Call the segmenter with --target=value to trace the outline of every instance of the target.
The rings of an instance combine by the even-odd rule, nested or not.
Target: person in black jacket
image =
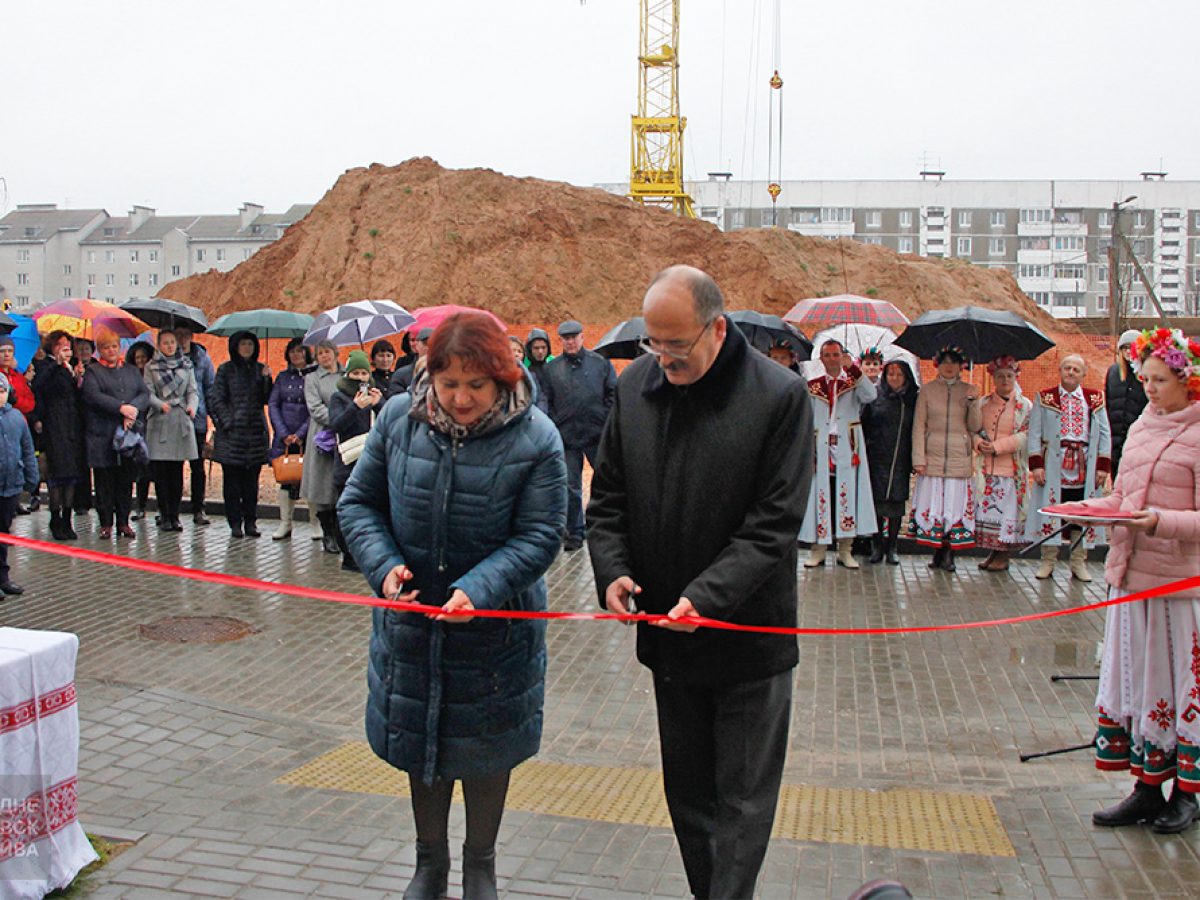
[[[35,416],[40,424],[48,487],[51,535],[57,540],[75,540],[78,536],[72,527],[71,514],[76,486],[84,483],[88,473],[84,435],[84,414],[80,380],[71,368],[72,340],[68,332],[57,330],[47,335],[43,343],[49,365],[43,367],[32,384],[36,401]]]
[[[373,384],[381,393],[385,400],[388,395],[389,382],[393,373],[396,357],[395,347],[388,341],[382,339],[376,341],[372,346],[370,355],[371,369],[370,373]]]
[[[410,388],[418,373],[418,366],[424,366],[423,361],[428,352],[428,343],[433,331],[432,327],[422,327],[410,341],[410,346],[412,350],[412,361],[397,367],[396,371],[390,377],[386,394],[388,398],[407,392]]]
[[[862,409],[862,422],[876,515],[880,530],[872,539],[872,552],[868,562],[876,565],[886,559],[889,565],[898,565],[897,545],[901,523],[909,496],[912,465],[912,437],[915,407],[919,389],[910,366],[904,360],[895,360],[886,364],[879,380],[877,399]]]
[[[530,372],[538,386],[538,391],[535,397],[535,403],[539,409],[549,414],[549,409],[542,380],[544,376],[545,366],[555,358],[550,352],[551,347],[548,334],[542,329],[532,327],[524,343],[524,366]]]
[[[261,534],[256,527],[259,471],[268,459],[268,428],[264,411],[272,386],[271,374],[266,365],[258,361],[259,345],[257,337],[249,331],[239,331],[229,338],[229,360],[221,365],[216,372],[212,395],[208,402],[208,413],[215,423],[214,459],[222,465],[225,514],[233,537],[257,537]]]
[[[601,606],[621,614],[635,602],[640,611],[667,616],[667,621],[637,624],[637,656],[653,672],[666,798],[692,893],[698,897],[751,897],[771,832],[787,744],[792,669],[799,658],[795,636],[701,628],[680,619],[695,615],[741,624],[794,627],[797,619],[797,535],[808,497],[814,449],[812,413],[805,382],[753,349],[723,314],[724,299],[712,278],[692,267],[674,266],[657,275],[643,300],[647,353],[623,372],[600,444],[588,511],[588,543]]]
[[[558,428],[563,441],[568,472],[568,514],[564,550],[572,552],[582,548],[586,532],[582,501],[582,476],[584,457],[595,468],[598,443],[615,394],[616,376],[611,361],[584,347],[581,322],[570,320],[559,325],[558,332],[562,341],[563,353],[544,365],[539,385],[545,392],[548,413]]]
[[[1107,371],[1105,391],[1105,402],[1111,433],[1111,476],[1114,483],[1117,477],[1124,442],[1130,427],[1139,418],[1147,404],[1148,400],[1138,376],[1131,368],[1131,355],[1134,342],[1139,334],[1137,330],[1127,330],[1119,337],[1116,362]]]
[[[141,373],[135,366],[125,364],[118,338],[109,332],[97,336],[98,360],[86,368],[83,376],[82,391],[85,408],[87,460],[93,470],[101,539],[111,538],[114,522],[119,535],[132,539],[136,535],[128,523],[132,502],[132,487],[138,467],[131,459],[117,453],[112,445],[118,429],[132,430],[148,409],[150,397]]]
[[[329,401],[329,427],[335,431],[339,445],[352,438],[368,433],[384,396],[373,376],[367,356],[360,349],[349,353],[345,374],[340,377]],[[340,496],[353,471],[355,460],[347,461],[335,449],[333,479],[336,495]],[[331,519],[335,539],[342,555],[342,570],[360,571],[343,535],[335,514]]]

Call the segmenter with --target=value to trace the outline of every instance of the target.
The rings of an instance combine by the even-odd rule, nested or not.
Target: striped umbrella
[[[148,326],[139,319],[113,304],[88,298],[68,298],[49,304],[33,314],[39,333],[46,334],[55,330],[62,330],[73,336],[95,340],[99,333],[108,332],[120,338],[134,337],[146,331]]]
[[[415,321],[415,317],[393,301],[384,299],[368,299],[343,304],[317,316],[304,338],[304,344],[313,345],[326,338],[339,347],[357,345],[361,346],[385,336],[400,333]]]
[[[867,324],[889,327],[904,327],[910,321],[899,309],[889,302],[850,294],[843,294],[825,298],[812,298],[799,301],[782,319],[806,331],[820,330],[831,326],[850,323]]]

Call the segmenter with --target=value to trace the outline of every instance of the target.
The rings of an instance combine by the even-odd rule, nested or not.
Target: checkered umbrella
[[[872,324],[887,327],[903,327],[910,321],[899,309],[889,302],[850,294],[843,294],[825,298],[812,298],[799,301],[791,310],[781,318],[804,331],[816,331],[835,325],[850,323]]]
[[[356,345],[363,346],[368,342],[387,336],[400,333],[415,321],[412,314],[391,300],[381,299],[374,300],[368,299],[343,304],[317,316],[304,338],[304,344],[314,345],[321,340],[328,339],[339,347]]]

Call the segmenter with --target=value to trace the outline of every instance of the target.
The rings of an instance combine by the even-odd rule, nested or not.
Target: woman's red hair
[[[515,361],[507,335],[490,316],[475,311],[453,314],[437,326],[430,337],[426,368],[431,376],[449,368],[452,357],[458,357],[464,369],[489,377],[512,390],[523,377],[523,370]]]

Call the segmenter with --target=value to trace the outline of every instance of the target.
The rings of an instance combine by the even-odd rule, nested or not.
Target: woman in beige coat
[[[945,348],[937,355],[938,378],[921,390],[916,405],[913,435],[913,468],[917,475],[912,514],[912,534],[920,545],[936,548],[930,567],[955,571],[954,550],[972,547],[974,543],[973,436],[981,429],[982,419],[975,387],[960,378],[965,358],[956,348]]]

